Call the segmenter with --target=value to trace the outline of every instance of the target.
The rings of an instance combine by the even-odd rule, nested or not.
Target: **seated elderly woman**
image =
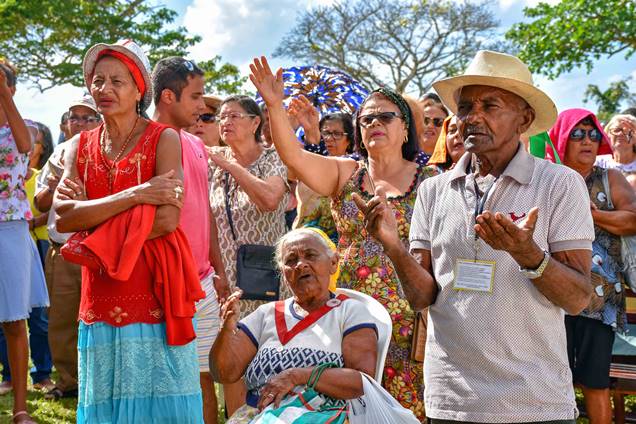
[[[342,295],[337,296],[329,290],[331,276],[337,272],[338,256],[323,235],[313,229],[301,228],[287,233],[277,243],[276,260],[284,280],[293,293],[293,297],[263,305],[239,322],[239,291],[232,294],[222,306],[223,326],[210,352],[210,367],[214,380],[223,383],[234,383],[244,376],[248,391],[246,402],[229,420],[228,424],[247,423],[272,402],[276,406],[297,387],[306,385],[315,367],[327,362],[335,363],[340,367],[325,370],[314,389],[323,395],[336,401],[360,397],[364,393],[360,371],[372,376],[375,372],[377,349],[377,330],[373,318],[362,303]]]

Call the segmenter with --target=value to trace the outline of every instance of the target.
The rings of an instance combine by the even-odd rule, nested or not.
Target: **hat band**
[[[145,80],[141,71],[134,61],[130,58],[124,54],[115,50],[110,49],[105,49],[98,53],[97,60],[105,56],[111,56],[121,61],[129,70],[132,76],[137,87],[141,93],[142,97],[145,94],[146,88]]]

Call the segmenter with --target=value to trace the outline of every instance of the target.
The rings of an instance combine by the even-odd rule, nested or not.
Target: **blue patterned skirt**
[[[115,327],[100,322],[89,325],[80,322],[78,339],[79,385],[77,423],[105,423],[128,424],[148,423],[159,424],[203,424],[201,394],[195,341],[183,346],[167,346],[165,324],[148,324],[136,323],[121,327]]]

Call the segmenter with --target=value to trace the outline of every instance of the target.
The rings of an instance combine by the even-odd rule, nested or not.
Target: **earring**
[[[136,107],[136,111],[138,115],[141,115],[141,102],[139,101],[137,101]]]
[[[408,142],[408,137],[407,135],[404,139],[403,144],[407,144]]]

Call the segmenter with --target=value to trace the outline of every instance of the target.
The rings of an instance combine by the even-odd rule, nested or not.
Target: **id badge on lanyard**
[[[457,258],[454,271],[453,289],[461,291],[470,291],[492,293],[494,280],[496,262],[492,261],[477,260],[480,243],[479,236],[475,233],[473,242],[474,258],[470,259]],[[478,195],[478,190],[475,182],[476,203],[474,217],[476,223],[476,217],[483,213],[486,201],[497,183],[497,179],[486,189],[481,200]]]

